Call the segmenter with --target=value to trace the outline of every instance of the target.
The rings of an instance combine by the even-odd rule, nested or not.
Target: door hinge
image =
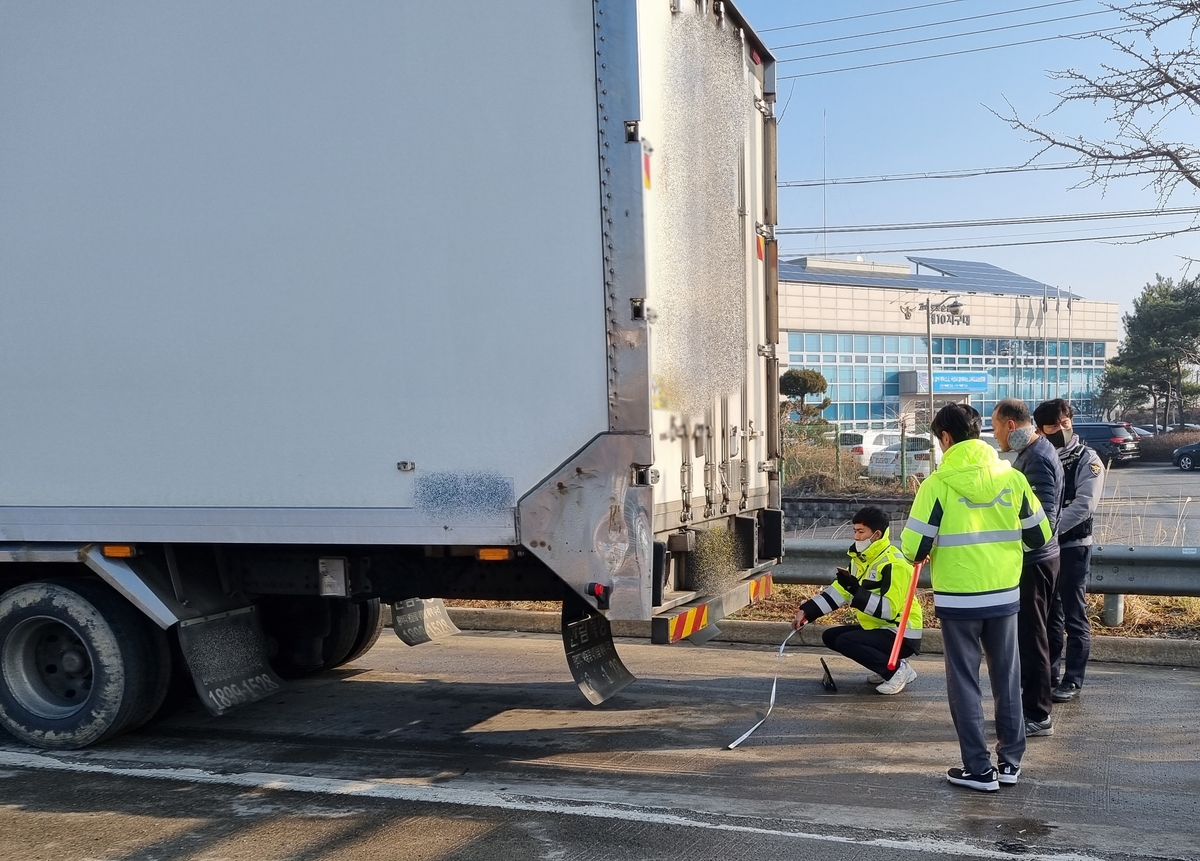
[[[765,117],[769,118],[773,117],[773,103],[756,97],[753,99],[755,108],[762,113]]]
[[[658,483],[660,478],[659,471],[650,467],[634,465],[632,469],[632,485],[641,487],[648,486],[652,486]]]
[[[755,222],[755,232],[759,235],[770,241],[775,240],[775,225],[773,224],[759,222]]]
[[[764,473],[774,473],[778,472],[777,462],[773,459],[758,463],[758,471]]]
[[[758,345],[757,350],[759,356],[764,358],[773,359],[777,357],[775,344],[768,344],[764,345]]]

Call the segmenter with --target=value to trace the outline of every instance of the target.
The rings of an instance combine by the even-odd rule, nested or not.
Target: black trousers
[[[828,648],[849,658],[886,679],[890,679],[895,671],[889,670],[887,666],[895,638],[895,632],[882,629],[865,630],[859,625],[832,626],[823,632],[822,637],[824,643]],[[905,658],[920,652],[919,642],[905,636],[901,646],[900,657]]]
[[[1052,708],[1051,657],[1049,642],[1050,608],[1056,592],[1060,566],[1060,557],[1054,557],[1043,562],[1027,563],[1023,566],[1020,582],[1020,609],[1018,615],[1018,643],[1021,666],[1022,707],[1025,718],[1040,721],[1048,719]]]
[[[1082,687],[1090,652],[1091,631],[1086,606],[1086,583],[1090,570],[1091,546],[1074,546],[1061,549],[1061,563],[1058,586],[1052,602],[1048,643],[1052,662],[1051,666],[1052,682],[1073,683]],[[1063,651],[1064,641],[1066,646],[1065,668],[1063,664]]]

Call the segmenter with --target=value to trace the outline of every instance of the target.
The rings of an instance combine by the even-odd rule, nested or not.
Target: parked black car
[[[1188,471],[1195,469],[1200,458],[1200,442],[1196,442],[1188,445],[1183,446],[1174,450],[1172,458],[1172,464],[1183,470]]]
[[[1105,464],[1127,463],[1140,458],[1140,448],[1137,436],[1128,422],[1106,422],[1102,423],[1074,423],[1073,431],[1096,452]]]

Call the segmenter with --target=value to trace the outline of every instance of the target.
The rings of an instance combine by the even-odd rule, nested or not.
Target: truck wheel
[[[329,598],[330,616],[330,633],[325,638],[322,651],[324,660],[321,669],[328,670],[340,666],[345,663],[358,640],[361,623],[359,606],[348,598]]]
[[[347,598],[308,596],[269,596],[259,601],[264,632],[268,638],[271,665],[278,674],[286,678],[299,678],[338,666],[345,662],[359,641],[361,612],[359,604]]]
[[[34,746],[53,749],[78,749],[107,739],[142,724],[154,714],[166,693],[170,668],[169,655],[162,632],[106,584],[88,578],[27,583],[0,595],[0,723],[16,737]]]
[[[382,629],[382,619],[381,604],[378,597],[361,602],[357,605],[360,615],[360,620],[358,636],[353,647],[341,663],[344,664],[352,662],[370,650],[378,640]]]

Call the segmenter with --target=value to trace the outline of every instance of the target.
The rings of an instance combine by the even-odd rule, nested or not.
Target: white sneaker
[[[877,692],[884,695],[892,695],[901,692],[906,686],[917,678],[917,673],[905,661],[901,661],[900,665],[891,678],[876,687]]]
[[[873,685],[879,685],[885,681],[881,675],[877,673],[872,673],[867,677],[866,682]]]

